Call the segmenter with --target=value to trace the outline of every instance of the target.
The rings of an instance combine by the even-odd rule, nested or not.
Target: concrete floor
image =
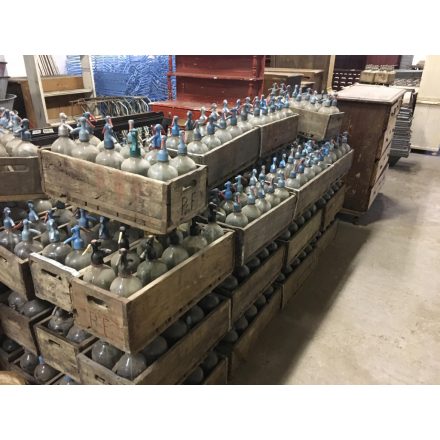
[[[368,213],[362,217],[358,226],[341,221],[335,240],[322,255],[317,268],[298,293],[267,327],[251,357],[236,374],[233,383],[238,384],[440,384],[440,157],[412,153],[408,159],[401,159],[396,166],[388,171],[385,185]]]

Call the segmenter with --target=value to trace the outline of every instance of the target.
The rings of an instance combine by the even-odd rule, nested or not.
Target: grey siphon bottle
[[[141,152],[138,143],[138,137],[136,128],[130,131],[130,136],[131,144],[129,148],[129,157],[124,160],[121,165],[121,170],[132,173],[142,175],[146,177],[148,175],[148,171],[150,167],[150,163],[145,159],[141,157]]]
[[[104,258],[110,253],[104,249],[101,249],[101,242],[98,240],[92,240],[91,245],[92,249],[91,260],[91,265],[86,268],[84,272],[83,279],[84,281],[102,288],[106,290],[109,290],[111,284],[116,277],[114,270],[108,265],[104,263]]]
[[[115,146],[113,138],[110,131],[105,131],[104,140],[104,150],[98,153],[95,159],[95,163],[112,168],[119,169],[121,168],[121,165],[124,160],[124,158],[119,152],[115,150]]]
[[[90,142],[90,134],[86,126],[87,122],[85,117],[81,117],[79,120],[80,127],[77,128],[72,131],[72,135],[73,134],[79,133],[79,141],[73,149],[72,147],[71,156],[75,158],[80,159],[91,162],[95,162],[96,157],[99,152],[98,148],[91,143]]]
[[[209,244],[203,235],[201,235],[201,230],[200,226],[196,222],[194,217],[191,222],[190,230],[190,235],[183,240],[182,245],[187,251],[190,256],[194,254],[204,248]]]
[[[43,245],[39,242],[33,240],[32,233],[35,233],[35,230],[30,230],[30,222],[26,218],[23,222],[23,228],[21,236],[21,241],[15,246],[14,251],[15,255],[22,259],[27,259],[31,253],[35,252],[39,252],[43,250]]]
[[[169,237],[170,245],[164,251],[161,258],[166,264],[169,270],[171,269],[179,264],[185,260],[189,258],[189,254],[187,250],[181,245],[181,240],[176,230],[171,232]]]
[[[208,150],[211,150],[223,144],[221,140],[215,133],[216,128],[214,123],[214,119],[211,115],[208,119],[209,121],[207,125],[207,129],[206,130],[207,134],[202,138],[202,142],[207,146]]]
[[[177,151],[177,156],[170,160],[170,165],[174,167],[178,171],[178,175],[182,175],[194,170],[198,167],[197,166],[193,159],[190,158],[187,154],[187,149],[186,145],[184,141],[184,134],[182,131],[180,134],[180,142]]]
[[[246,206],[243,207],[242,211],[246,216],[248,219],[249,223],[253,221],[262,215],[262,213],[260,209],[255,205],[256,201],[254,193],[255,187],[251,187],[249,190],[247,198],[247,202]]]
[[[51,147],[51,151],[57,153],[68,155],[71,155],[72,150],[76,148],[76,144],[69,136],[73,129],[67,122],[67,117],[64,112],[59,114],[61,124],[58,127],[58,137],[53,143]]]
[[[5,207],[3,211],[4,218],[3,222],[4,230],[0,232],[0,246],[5,248],[12,252],[14,251],[16,245],[20,242],[21,238],[21,232],[15,232],[14,227],[15,229],[15,223],[10,216],[11,212],[10,208]]]
[[[67,255],[65,261],[65,265],[79,271],[84,268],[90,265],[91,257],[91,253],[86,251],[86,247],[84,241],[80,235],[80,228],[77,224],[71,229],[72,233],[72,236],[63,242],[66,244],[72,242],[72,246],[73,250]]]
[[[208,224],[204,228],[202,232],[203,237],[206,239],[208,244],[213,242],[224,235],[224,231],[222,227],[217,223],[216,216],[217,212],[216,211],[216,207],[217,207],[214,203],[210,202],[208,206],[209,211],[208,220]]]
[[[60,233],[55,224],[54,220],[48,220],[48,235],[49,243],[42,251],[42,255],[46,257],[54,260],[62,264],[65,264],[65,260],[67,256],[72,250],[71,246],[63,242],[60,237]]]
[[[172,125],[171,130],[171,136],[167,137],[166,145],[167,149],[174,149],[174,150],[178,148],[180,137],[180,129],[178,123],[178,116],[174,116]]]
[[[143,286],[148,284],[168,271],[168,267],[164,262],[159,259],[153,246],[153,241],[154,237],[151,237],[141,257],[144,261],[139,264],[136,275],[140,280]]]
[[[128,250],[122,247],[119,251],[118,271],[118,275],[113,281],[110,286],[110,292],[111,292],[118,296],[124,297],[128,297],[142,288],[142,284],[140,280],[134,274],[134,269],[130,267],[128,263],[127,256]]]
[[[233,212],[230,213],[226,218],[225,223],[230,225],[232,226],[241,227],[245,227],[249,222],[248,218],[247,217],[242,211],[242,209],[240,203],[238,199],[237,195],[233,207]]]
[[[162,140],[162,147],[158,152],[156,158],[157,162],[149,168],[148,173],[148,177],[157,180],[164,181],[168,181],[178,177],[178,172],[174,167],[170,165],[168,153],[165,146],[166,140],[165,135]]]

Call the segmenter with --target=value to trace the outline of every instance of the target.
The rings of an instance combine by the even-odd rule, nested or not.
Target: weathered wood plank
[[[263,125],[259,125],[261,132],[261,136],[260,157],[265,157],[282,146],[296,139],[298,131],[298,124],[299,118],[296,114],[283,119]]]
[[[292,112],[299,114],[298,130],[298,134],[304,137],[311,138],[318,141],[328,140],[337,136],[340,134],[344,113],[326,114],[310,111],[303,109],[292,108]]]
[[[335,218],[336,216],[341,210],[344,202],[345,196],[346,184],[339,189],[336,193],[327,203],[324,208],[323,214],[322,225],[322,229],[325,230]]]

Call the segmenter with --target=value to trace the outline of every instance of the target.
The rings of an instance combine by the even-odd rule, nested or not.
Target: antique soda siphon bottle
[[[209,150],[208,146],[204,143],[202,141],[202,137],[198,126],[198,122],[196,122],[194,126],[193,135],[193,140],[189,143],[188,144],[187,149],[189,153],[196,154],[204,154],[208,152]]]
[[[179,144],[180,136],[180,129],[178,125],[178,116],[174,116],[172,125],[171,130],[171,136],[167,136],[166,147],[169,149],[177,149]]]
[[[105,131],[104,138],[104,147],[103,151],[97,154],[95,161],[95,163],[105,166],[117,169],[121,169],[121,165],[124,160],[124,158],[119,152],[115,150],[115,146],[113,138],[110,131]]]
[[[190,256],[194,254],[204,248],[209,244],[206,239],[201,233],[201,228],[193,217],[189,231],[189,236],[183,240],[182,245],[187,251]]]
[[[33,157],[38,156],[38,147],[30,142],[31,140],[31,134],[29,130],[29,120],[24,118],[21,122],[21,142],[15,146],[12,150],[12,157]]]
[[[205,227],[202,232],[203,237],[205,238],[208,244],[212,243],[219,238],[224,235],[224,230],[218,224],[216,220],[216,206],[214,203],[210,202],[208,206],[209,212],[208,219],[208,223]]]
[[[158,153],[156,158],[157,162],[149,168],[148,173],[148,177],[157,180],[164,181],[168,181],[178,177],[178,172],[174,167],[170,165],[168,153],[165,146],[166,140],[165,135],[162,140],[162,146]]]
[[[12,139],[11,139],[5,144],[5,148],[9,156],[13,157],[13,151],[17,145],[18,146],[22,141],[21,136],[21,129],[20,122],[21,124],[21,119],[18,115],[14,114],[11,119],[12,119]]]
[[[182,175],[194,170],[198,167],[197,166],[193,159],[189,158],[187,154],[187,149],[186,145],[184,141],[184,134],[182,131],[180,134],[180,141],[177,152],[177,156],[170,160],[170,165],[174,167],[178,171],[178,175]]]
[[[249,222],[248,218],[246,216],[242,211],[240,202],[239,201],[238,194],[235,199],[235,201],[233,205],[233,212],[230,213],[226,218],[226,223],[232,226],[241,227],[245,227]]]
[[[23,222],[23,228],[21,236],[21,241],[15,246],[14,251],[15,255],[22,259],[27,259],[32,252],[39,252],[43,250],[43,246],[40,242],[34,241],[32,233],[38,235],[38,231],[30,229],[30,223],[26,218]]]
[[[121,357],[123,354],[121,351],[106,341],[102,340],[98,340],[93,344],[91,356],[92,360],[104,366],[109,369],[112,369],[116,363]]]
[[[105,149],[105,140],[106,136],[110,136],[113,142],[114,146],[114,150],[120,153],[121,149],[121,146],[118,141],[114,134],[112,121],[110,116],[105,116],[105,120],[106,122],[103,128],[102,132],[104,139],[98,144],[98,148],[99,152],[103,152]]]
[[[67,117],[64,112],[59,114],[60,120],[60,124],[58,127],[58,137],[53,143],[51,147],[51,151],[54,152],[71,156],[71,151],[76,148],[76,144],[69,136],[73,129],[67,122]]]
[[[231,111],[230,124],[227,128],[227,131],[231,134],[232,138],[234,138],[242,134],[243,134],[243,132],[241,128],[236,124],[238,124],[237,115],[237,111],[234,107]]]
[[[93,250],[91,256],[91,265],[86,268],[83,277],[84,281],[102,288],[106,290],[109,290],[111,284],[116,277],[114,270],[109,266],[104,263],[104,258],[110,253],[105,249],[101,249],[101,242],[98,240],[92,240],[91,245]]]
[[[207,128],[206,123],[207,125],[208,118],[206,115],[206,111],[205,107],[202,106],[200,110],[200,114],[201,112],[199,119],[197,120],[200,132],[202,136],[206,136],[207,132]]]
[[[130,157],[130,153],[131,147],[133,140],[132,135],[133,137],[133,133],[132,131],[134,128],[134,120],[130,119],[128,122],[128,132],[124,144],[119,151],[122,156],[126,159]],[[136,145],[138,145],[137,138],[137,129],[136,132]],[[139,155],[142,156],[140,150],[139,151]]]
[[[243,214],[245,214],[248,219],[249,223],[253,221],[262,215],[261,211],[256,205],[255,195],[253,193],[253,189],[255,189],[255,187],[251,187],[248,192],[247,201],[246,207],[245,205],[242,210]]]
[[[161,258],[166,264],[169,270],[171,269],[185,260],[190,257],[187,251],[181,244],[181,240],[176,230],[171,232],[169,238],[170,244],[168,248],[165,249],[163,253]]]
[[[62,309],[56,306],[53,312],[52,316],[47,325],[49,329],[63,336],[66,336],[68,332],[73,325],[73,315]]]
[[[193,115],[192,111],[188,111],[187,114],[187,119],[185,123],[185,139],[187,144],[191,143],[194,139],[194,134],[195,122],[193,119]]]
[[[92,123],[92,121],[96,121],[96,120],[90,112],[85,112],[84,111],[83,116],[85,118],[86,124],[86,128],[89,133],[89,143],[97,148],[101,140],[94,135],[94,131],[95,127]]]
[[[140,263],[137,269],[137,276],[140,280],[143,286],[148,284],[168,271],[168,267],[164,262],[159,259],[153,246],[153,237],[151,237],[141,257],[144,261]]]
[[[145,159],[142,158],[140,149],[138,145],[138,140],[137,129],[131,129],[130,136],[131,144],[129,148],[129,157],[124,160],[121,165],[121,170],[132,173],[142,175],[146,177],[148,175],[148,171],[150,167],[150,163]]]
[[[207,135],[202,138],[202,142],[207,146],[209,150],[211,150],[221,145],[222,143],[221,139],[215,134],[215,131],[216,127],[214,123],[214,119],[211,115],[208,119],[209,121],[207,125],[207,130],[206,128]]]
[[[81,117],[79,120],[80,127],[75,129],[70,133],[74,134],[79,133],[79,140],[76,145],[71,151],[71,156],[75,158],[85,160],[91,162],[95,162],[96,157],[99,152],[98,148],[90,142],[90,134],[87,128],[87,122],[85,117]]]
[[[77,224],[71,228],[72,233],[71,237],[64,241],[65,244],[72,242],[72,246],[73,250],[67,255],[65,261],[65,265],[74,269],[78,271],[90,265],[91,257],[91,253],[87,252],[84,241],[80,235],[80,228]]]
[[[60,233],[55,224],[54,220],[48,220],[48,235],[49,243],[42,251],[42,255],[53,260],[57,261],[62,264],[65,264],[65,260],[67,256],[72,250],[70,246],[62,241],[61,242]]]
[[[35,369],[34,372],[34,377],[38,382],[42,383],[46,383],[48,382],[55,377],[58,373],[59,372],[44,362],[43,356],[39,356],[39,363]]]
[[[220,206],[224,211],[227,215],[232,212],[234,208],[233,207],[234,202],[233,201],[233,194],[231,190],[232,183],[229,181],[225,183],[225,189],[223,193],[224,197],[224,201],[222,202]]]
[[[222,144],[227,142],[231,140],[233,138],[231,134],[227,129],[227,124],[226,120],[225,113],[222,113],[221,119],[219,120],[217,125],[217,129],[215,133],[217,137],[221,140]]]
[[[153,165],[157,162],[157,156],[161,148],[162,142],[162,136],[161,134],[163,130],[163,128],[160,124],[156,124],[154,129],[154,133],[155,133],[151,138],[151,148],[147,154],[145,158],[149,163],[151,167]]]
[[[140,280],[134,274],[135,268],[129,265],[127,257],[128,250],[122,247],[119,251],[118,271],[118,275],[112,282],[110,286],[110,292],[114,293],[115,295],[127,298],[134,293],[142,288],[142,284]]]
[[[15,223],[10,216],[11,210],[6,206],[3,211],[4,215],[3,222],[4,230],[0,232],[0,246],[4,247],[11,252],[13,252],[16,246],[21,240],[21,233],[14,231]]]
[[[129,249],[130,243],[129,237],[129,233],[124,225],[119,228],[119,235],[117,240],[119,249],[127,249],[127,254],[126,256],[128,267],[134,273],[140,263],[140,257],[135,249]],[[118,273],[118,263],[120,259],[119,257],[119,253],[116,253],[111,259],[111,266],[117,275]]]

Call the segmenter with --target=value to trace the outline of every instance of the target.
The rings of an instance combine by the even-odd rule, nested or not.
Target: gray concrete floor
[[[298,293],[268,326],[258,342],[251,357],[241,368],[233,380],[234,384],[440,384],[440,157],[412,153],[409,158],[400,160],[396,166],[388,171],[384,187],[368,213],[362,217],[359,226],[341,221],[335,240],[322,255],[317,268]]]

